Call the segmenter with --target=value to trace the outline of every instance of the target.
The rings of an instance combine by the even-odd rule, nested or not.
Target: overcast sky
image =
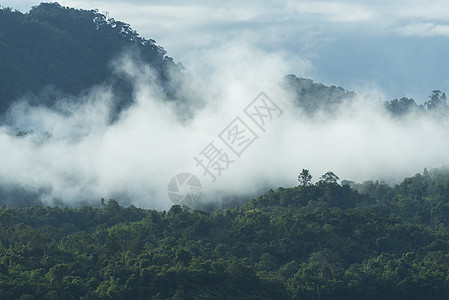
[[[330,85],[338,85],[348,89],[357,90],[369,87],[381,90],[389,98],[411,97],[422,103],[433,89],[449,90],[449,78],[447,56],[449,52],[449,8],[446,0],[349,1],[278,1],[274,0],[258,1],[164,1],[152,0],[109,1],[65,0],[59,3],[65,6],[87,9],[96,8],[114,18],[128,23],[144,37],[153,39],[168,51],[168,55],[193,69],[192,58],[208,50],[230,41],[249,45],[267,53],[281,53],[291,61],[291,73]],[[7,0],[2,2],[2,6],[10,6],[25,13],[32,6],[40,3],[36,1]]]

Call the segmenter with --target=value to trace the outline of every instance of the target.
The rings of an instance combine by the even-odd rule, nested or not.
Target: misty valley
[[[449,107],[444,87],[429,90],[427,99],[415,99],[409,95],[389,100],[378,87],[365,86],[353,91],[307,78],[299,71],[293,75],[284,54],[265,52],[244,43],[225,43],[209,52],[200,50],[185,64],[176,61],[154,40],[141,37],[131,25],[113,18],[98,9],[75,9],[55,3],[40,3],[25,13],[0,4],[0,299],[393,299],[449,299]]]

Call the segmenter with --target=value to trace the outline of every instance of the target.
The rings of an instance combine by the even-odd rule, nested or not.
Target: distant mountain
[[[44,3],[34,7],[26,14],[7,8],[0,9],[0,114],[4,113],[10,104],[22,96],[28,94],[38,95],[44,91],[46,97],[39,97],[40,104],[52,105],[59,95],[77,95],[96,84],[109,83],[115,90],[117,111],[129,105],[132,98],[132,84],[124,78],[112,72],[110,62],[125,50],[131,51],[146,64],[156,71],[156,80],[170,99],[183,98],[178,92],[179,86],[171,83],[170,77],[171,71],[191,81],[182,66],[174,63],[172,58],[166,56],[166,51],[153,40],[140,37],[128,24],[109,18],[95,10],[83,10],[64,7],[56,3]]]
[[[14,11],[10,8],[0,8],[0,119],[12,103],[26,95],[28,100],[35,104],[51,106],[59,99],[63,98],[76,100],[78,96],[95,85],[106,84],[113,88],[114,104],[112,122],[122,110],[132,104],[134,91],[134,81],[122,74],[113,71],[112,62],[126,51],[130,51],[134,59],[142,61],[142,65],[149,65],[155,73],[155,83],[160,86],[168,101],[179,101],[178,109],[189,116],[189,112],[200,106],[202,97],[199,89],[193,88],[199,83],[182,66],[166,55],[166,51],[153,40],[141,37],[129,24],[109,18],[95,10],[86,10],[64,7],[56,3],[42,3],[26,13]],[[294,75],[287,75],[282,82],[283,87],[290,92],[296,104],[308,114],[312,115],[319,111],[335,112],[336,106],[355,97],[355,93],[339,87],[329,86],[314,82],[310,79],[299,78]],[[419,111],[434,110],[449,112],[445,93],[436,89],[424,105],[417,105],[413,99],[406,98],[396,99],[385,103],[385,108],[393,114],[399,116],[413,110]]]
[[[313,114],[322,110],[330,112],[343,102],[352,99],[357,95],[353,92],[347,91],[341,87],[331,86],[331,88],[320,83],[315,83],[312,79],[299,78],[292,74],[290,74],[283,79],[283,88],[290,92],[293,97],[295,104],[304,110],[307,114]]]
[[[333,111],[345,101],[350,101],[356,97],[356,92],[348,91],[341,87],[331,86],[327,86],[320,83],[317,83],[310,79],[300,78],[291,74],[284,78],[282,84],[284,89],[290,93],[294,100],[296,105],[309,115],[313,115],[319,111],[324,111],[329,113]],[[423,101],[423,104],[417,104],[414,99],[405,97],[384,102],[384,108],[393,116],[400,117],[412,112],[419,113],[430,113],[446,117],[449,113],[449,107],[447,104],[447,97],[444,91],[438,90],[433,90],[427,101]]]

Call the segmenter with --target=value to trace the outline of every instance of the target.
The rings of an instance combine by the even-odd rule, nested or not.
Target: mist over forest
[[[72,9],[56,3],[41,3],[24,12],[0,5],[0,205],[0,299],[406,299],[445,299],[449,291],[449,114],[445,85],[429,91],[426,99],[401,96],[389,100],[380,88],[365,85],[349,90],[343,87],[320,83],[306,76],[307,61],[297,57],[293,73],[291,57],[281,50],[270,51],[229,39],[213,48],[199,51],[187,68],[150,37],[142,37],[129,25],[97,10]]]
[[[100,198],[120,199],[121,203],[160,209],[168,208],[171,204],[166,195],[166,186],[171,177],[180,172],[191,172],[199,177],[203,185],[203,201],[214,201],[232,196],[255,195],[268,189],[294,185],[299,170],[306,167],[317,177],[330,169],[344,179],[355,181],[380,180],[393,184],[424,169],[445,166],[448,160],[447,118],[448,110],[444,90],[429,91],[429,99],[385,99],[381,91],[361,90],[356,93],[334,86],[327,86],[299,76],[286,74],[289,62],[280,54],[268,53],[249,47],[230,43],[215,53],[204,53],[198,60],[198,68],[209,68],[208,79],[201,79],[168,56],[165,50],[153,40],[140,37],[130,25],[107,17],[100,12],[65,8],[57,4],[41,4],[24,13],[5,8],[1,10],[2,46],[0,105],[2,154],[0,182],[3,203],[22,205],[31,204],[68,205],[97,204]],[[285,112],[264,132],[255,132],[260,138],[214,183],[196,166],[193,158],[231,122],[260,92],[264,92]]]

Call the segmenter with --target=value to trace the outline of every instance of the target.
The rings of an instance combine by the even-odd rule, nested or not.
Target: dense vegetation
[[[175,205],[167,212],[122,207],[113,199],[99,208],[85,207],[79,208],[39,207],[20,208],[3,206],[0,213],[0,299],[302,299],[446,299],[449,291],[449,169],[438,169],[418,174],[393,187],[377,182],[337,184],[337,176],[330,172],[324,175],[316,184],[312,184],[306,170],[300,174],[300,186],[272,191],[239,207],[209,213]]]
[[[120,206],[116,200],[102,201],[98,208],[86,206],[80,208],[31,206],[39,203],[36,191],[24,191],[22,187],[0,185],[0,203],[13,203],[17,206],[3,206],[0,210],[0,299],[446,299],[449,292],[449,170],[443,168],[418,174],[393,187],[379,181],[359,183],[345,181],[338,185],[338,177],[329,171],[313,185],[309,171],[303,170],[299,176],[299,186],[291,188],[280,188],[234,208],[207,212],[174,205],[168,212]],[[46,3],[32,8],[27,14],[7,8],[0,8],[0,116],[6,111],[9,105],[24,95],[35,105],[54,105],[60,98],[78,100],[91,86],[105,84],[113,89],[116,113],[132,104],[134,89],[132,80],[114,71],[111,62],[127,51],[155,71],[155,80],[169,99],[184,100],[197,95],[183,91],[183,81],[194,82],[181,66],[175,63],[155,41],[142,38],[128,24],[109,18],[95,10],[86,11],[63,7],[56,3]],[[283,81],[284,87],[290,91],[298,106],[311,116],[318,111],[332,112],[341,103],[353,100],[356,94],[334,86],[329,87],[290,74]],[[395,99],[383,104],[394,117],[410,113],[449,113],[445,93],[436,89],[422,105],[409,98]],[[18,137],[33,133],[18,129],[12,134]]]
[[[284,88],[291,93],[296,105],[302,109],[307,115],[312,115],[319,111],[333,112],[337,106],[338,106],[344,102],[352,99],[357,95],[353,92],[347,91],[341,87],[333,86],[329,87],[323,84],[314,82],[311,79],[299,78],[292,73],[284,78],[282,83]]]
[[[385,103],[386,109],[393,115],[399,116],[408,114],[409,113],[417,113],[428,112],[446,115],[446,117],[449,112],[449,107],[447,104],[447,98],[445,92],[438,90],[434,90],[426,101],[422,104],[417,104],[414,99],[404,97],[400,99],[394,99]]]
[[[331,86],[330,87],[320,83],[316,83],[310,79],[299,78],[291,74],[284,78],[282,82],[284,89],[290,92],[297,106],[301,108],[308,116],[312,116],[318,112],[323,112],[331,113],[337,111],[338,106],[344,103],[353,100],[356,96],[355,92],[347,91],[341,87]],[[434,89],[428,99],[421,99],[422,104],[418,104],[414,99],[405,97],[384,102],[384,107],[392,116],[397,117],[405,116],[411,113],[426,113],[433,114],[433,117],[438,116],[448,116],[449,112],[449,107],[447,103],[447,97],[444,91]]]
[[[113,88],[115,99],[115,111],[118,112],[132,103],[133,83],[122,74],[113,71],[111,62],[127,51],[132,53],[133,58],[149,65],[155,72],[155,81],[165,91],[168,99],[183,99],[179,91],[182,87],[182,80],[192,80],[180,65],[174,63],[163,48],[157,45],[154,40],[141,38],[128,24],[109,18],[95,10],[82,10],[64,7],[56,3],[44,3],[34,7],[26,14],[7,8],[0,8],[0,89],[0,115],[5,112],[10,104],[25,95],[34,100],[35,104],[53,105],[60,98],[70,99],[95,85],[106,83]],[[172,73],[177,76],[175,85],[172,78]]]

